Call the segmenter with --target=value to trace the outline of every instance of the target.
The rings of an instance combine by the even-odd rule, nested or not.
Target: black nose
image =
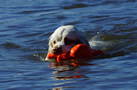
[[[60,54],[62,51],[62,47],[55,47],[53,50],[53,54]]]

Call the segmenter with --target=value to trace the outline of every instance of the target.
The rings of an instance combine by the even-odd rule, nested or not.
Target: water
[[[108,90],[136,90],[137,88],[137,52],[137,38],[136,40],[137,32],[137,1],[135,0],[77,0],[19,0],[0,0],[0,63],[0,89],[3,90],[50,90],[54,89],[59,90]],[[48,47],[48,39],[52,32],[61,25],[65,25],[70,24],[74,25],[86,36],[90,43],[91,47],[101,49],[105,51],[106,55],[99,57],[95,60],[88,61],[83,63],[84,64],[79,63],[79,66],[67,65],[61,66],[57,66],[56,63],[47,62],[43,62],[40,58],[45,58],[47,53]]]

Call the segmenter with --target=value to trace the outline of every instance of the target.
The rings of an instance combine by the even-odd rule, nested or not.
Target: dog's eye
[[[56,44],[56,41],[53,41],[53,44]]]
[[[70,39],[66,37],[64,39],[65,45],[69,45],[74,43],[74,40]]]

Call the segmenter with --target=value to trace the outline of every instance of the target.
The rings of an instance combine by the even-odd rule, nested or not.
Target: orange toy
[[[100,50],[92,49],[88,46],[84,44],[79,44],[75,46],[70,50],[70,56],[74,58],[74,59],[78,59],[89,58],[93,58],[95,56],[99,55],[103,55],[104,53],[104,52]]]
[[[50,52],[47,56],[48,59],[56,59],[58,55],[55,55],[51,53]]]
[[[48,59],[57,59],[57,62],[68,60],[75,59],[89,59],[93,58],[98,55],[103,55],[104,53],[104,52],[100,50],[92,49],[88,46],[84,44],[78,44],[76,45],[71,49],[69,53],[64,54],[56,55],[49,53],[47,56]]]

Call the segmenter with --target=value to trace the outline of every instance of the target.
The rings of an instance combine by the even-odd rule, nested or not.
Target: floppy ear
[[[75,44],[85,44],[89,46],[90,46],[87,40],[77,40],[79,39],[75,40]]]
[[[83,43],[79,40],[75,40],[75,44],[81,44]]]
[[[79,38],[79,40],[77,37],[76,44],[85,44],[89,46],[90,46],[88,42],[88,41],[84,35],[82,35],[80,31],[79,31],[75,28],[77,32],[77,34]]]

